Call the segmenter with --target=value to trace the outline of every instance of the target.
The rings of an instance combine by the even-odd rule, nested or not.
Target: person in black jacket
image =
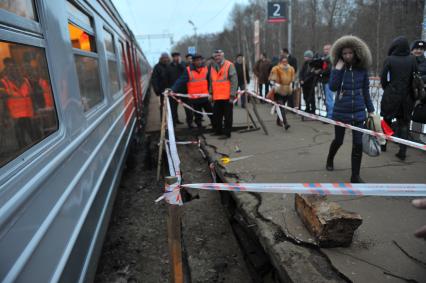
[[[152,73],[151,80],[151,84],[156,95],[161,97],[160,98],[160,120],[161,120],[164,101],[163,93],[165,89],[170,87],[170,83],[168,77],[168,71],[170,60],[168,53],[164,52],[165,53],[162,53],[158,63],[155,65]]]
[[[181,62],[181,57],[180,53],[176,52],[172,52],[172,61],[170,64],[168,70],[167,68],[168,76],[169,86],[172,86],[176,81],[185,71],[185,67],[184,63]],[[170,102],[172,110],[173,120],[176,124],[181,124],[183,123],[179,121],[178,112],[178,104],[176,100],[172,99],[171,98]],[[187,123],[188,121],[188,115],[190,115],[192,121],[192,112],[188,110],[185,108]],[[182,89],[177,90],[177,92],[182,93],[186,93],[186,89],[184,88],[180,88]],[[185,99],[181,99],[186,103]]]
[[[241,90],[245,90],[246,88],[244,77],[243,54],[238,54],[236,58],[236,60],[234,64],[236,69],[238,80],[238,89]],[[246,76],[245,74],[247,86],[250,82],[249,71],[247,64],[245,70],[246,72]],[[242,95],[241,98],[241,104],[242,108],[245,108],[246,104],[246,95]]]
[[[314,92],[315,84],[315,74],[313,69],[310,64],[312,61],[314,55],[311,50],[304,51],[304,60],[305,60],[299,73],[299,80],[302,87],[303,93],[303,97],[306,106],[305,111],[309,113],[315,114],[316,107],[315,104],[315,90]]]
[[[381,115],[390,126],[395,117],[398,125],[398,136],[403,139],[408,139],[408,132],[411,115],[414,105],[412,87],[413,72],[417,71],[417,63],[414,56],[410,55],[410,49],[408,41],[405,37],[400,36],[394,39],[388,51],[388,56],[385,60],[383,69],[381,73],[381,84],[384,90],[384,94],[381,103]],[[401,161],[405,160],[407,147],[401,144],[399,151],[396,155]],[[386,151],[386,146],[384,146],[382,151]]]
[[[411,54],[415,56],[417,61],[417,65],[418,71],[420,74],[422,78],[423,82],[425,82],[426,84],[426,59],[424,54],[425,52],[426,46],[426,42],[421,40],[417,40],[412,43],[411,48]]]

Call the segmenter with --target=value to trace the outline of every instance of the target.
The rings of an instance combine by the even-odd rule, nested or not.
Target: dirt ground
[[[150,161],[150,150],[140,150],[136,156],[136,167],[132,170],[126,168],[119,187],[103,249],[96,275],[95,282],[166,282],[169,274],[166,222],[167,208],[165,203],[154,203],[155,199],[161,196],[163,184],[156,181],[156,173]],[[149,147],[149,142],[145,142],[142,147]]]
[[[136,167],[132,170],[126,170],[122,178],[115,203],[111,220],[104,244],[96,276],[95,282],[168,282],[169,276],[169,264],[166,221],[167,213],[167,205],[163,202],[157,204],[153,201],[161,195],[163,185],[155,180],[155,161],[157,149],[158,134],[154,134],[142,147],[146,149],[136,154]],[[188,282],[253,282],[232,229],[226,210],[223,206],[218,192],[192,192],[199,197],[184,205],[182,221],[182,231],[185,259],[187,266]],[[183,145],[178,148],[181,161],[184,182],[211,182],[211,176],[207,163],[203,158],[196,145]],[[178,136],[183,140],[194,139],[194,135]]]

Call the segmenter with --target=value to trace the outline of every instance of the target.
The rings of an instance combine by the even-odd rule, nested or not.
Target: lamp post
[[[188,23],[193,26],[194,31],[195,47],[197,52],[198,50],[198,45],[197,47],[198,43],[197,34],[197,29],[194,23],[190,20],[188,20]]]

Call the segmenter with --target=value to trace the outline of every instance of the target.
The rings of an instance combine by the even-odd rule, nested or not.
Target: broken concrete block
[[[362,219],[359,214],[347,211],[341,208],[339,204],[335,202],[327,202],[324,197],[307,195],[302,195],[296,194],[295,199],[295,208],[299,216],[307,228],[316,238],[321,247],[341,247],[348,246],[351,244],[355,230],[362,224]]]

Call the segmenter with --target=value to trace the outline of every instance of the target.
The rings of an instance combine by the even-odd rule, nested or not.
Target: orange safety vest
[[[25,78],[23,83],[19,88],[12,82],[9,79],[5,78],[1,80],[6,90],[8,97],[6,104],[12,119],[27,118],[32,118],[34,115],[33,105],[32,100],[30,96],[31,92],[31,87],[29,81]]]
[[[190,67],[187,67],[188,77],[189,75],[189,80],[187,84],[187,89],[188,95],[190,99],[196,99],[200,98],[200,95],[205,94],[209,94],[207,75],[208,73],[208,68],[206,67],[202,67],[200,72],[194,71],[196,70],[191,70]]]
[[[230,99],[231,91],[231,83],[228,77],[229,71],[230,68],[232,64],[229,60],[225,60],[219,71],[215,71],[217,70],[212,66],[211,71],[211,78],[213,94],[213,100],[228,100]]]

